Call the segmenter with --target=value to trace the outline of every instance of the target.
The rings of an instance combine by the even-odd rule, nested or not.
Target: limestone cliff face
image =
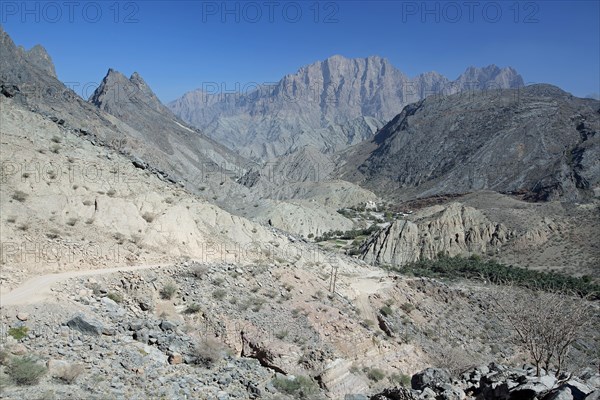
[[[431,259],[441,252],[451,256],[471,254],[480,254],[498,248],[509,240],[514,234],[503,225],[491,221],[476,209],[457,203],[453,203],[447,206],[438,206],[428,209],[411,220],[397,220],[386,228],[372,236],[361,248],[362,258],[369,262],[375,262],[386,264],[400,265],[421,259]]]
[[[187,93],[167,106],[185,121],[202,129],[218,141],[250,158],[265,159],[282,155],[297,148],[308,145],[315,146],[325,152],[338,151],[371,137],[381,126],[382,121],[388,121],[400,112],[404,106],[430,96],[486,89],[523,87],[523,79],[513,68],[500,68],[494,65],[482,68],[469,67],[455,82],[435,72],[424,73],[413,78],[407,76],[391,64],[387,59],[375,56],[351,59],[337,55],[301,68],[295,73],[284,76],[279,82],[269,85],[264,85],[247,92],[221,94],[198,90]]]

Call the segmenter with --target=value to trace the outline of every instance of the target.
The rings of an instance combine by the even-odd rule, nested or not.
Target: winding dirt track
[[[76,277],[97,275],[141,270],[159,267],[159,265],[140,265],[136,266],[118,267],[113,268],[84,270],[43,275],[29,279],[13,290],[7,293],[2,292],[4,291],[0,287],[0,306],[19,305],[29,304],[41,302],[48,299],[52,294],[51,289],[52,285]]]

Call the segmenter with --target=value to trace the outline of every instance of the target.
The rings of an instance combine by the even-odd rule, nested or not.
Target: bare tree
[[[518,343],[528,354],[536,368],[536,373],[539,377],[543,367],[548,373],[553,367],[557,377],[563,369],[567,358],[574,342],[582,338],[587,332],[591,331],[591,326],[594,322],[594,304],[584,299],[557,293],[552,293],[507,287],[502,287],[494,294],[493,299],[499,313],[498,317],[503,321],[508,324],[514,333]]]

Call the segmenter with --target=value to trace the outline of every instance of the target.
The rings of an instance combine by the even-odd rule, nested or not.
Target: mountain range
[[[400,112],[404,106],[432,95],[444,95],[464,92],[523,87],[523,78],[511,67],[502,68],[492,65],[482,68],[470,67],[453,81],[435,72],[429,72],[410,78],[395,67],[387,59],[374,56],[366,58],[351,59],[340,56],[334,56],[301,68],[296,73],[287,75],[274,84],[260,86],[253,90],[237,93],[213,93],[200,89],[185,94],[180,98],[168,104],[169,108],[182,119],[206,132],[210,137],[250,158],[266,160],[307,145],[313,146],[324,152],[333,153],[371,137],[381,126]]]

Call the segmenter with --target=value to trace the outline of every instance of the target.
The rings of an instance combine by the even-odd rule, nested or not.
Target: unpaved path
[[[8,293],[4,293],[0,287],[0,306],[17,305],[31,304],[41,302],[47,299],[51,296],[51,288],[54,284],[69,279],[84,276],[107,274],[119,272],[127,272],[155,268],[160,265],[139,265],[137,266],[129,266],[101,269],[95,269],[71,271],[61,273],[49,274],[32,278],[26,281]]]
[[[395,284],[386,274],[379,271],[375,271],[364,277],[356,278],[349,286],[350,292],[350,298],[352,298],[357,308],[361,309],[361,315],[368,319],[376,320],[376,313],[372,308],[369,300],[369,296],[382,290],[391,287]]]

